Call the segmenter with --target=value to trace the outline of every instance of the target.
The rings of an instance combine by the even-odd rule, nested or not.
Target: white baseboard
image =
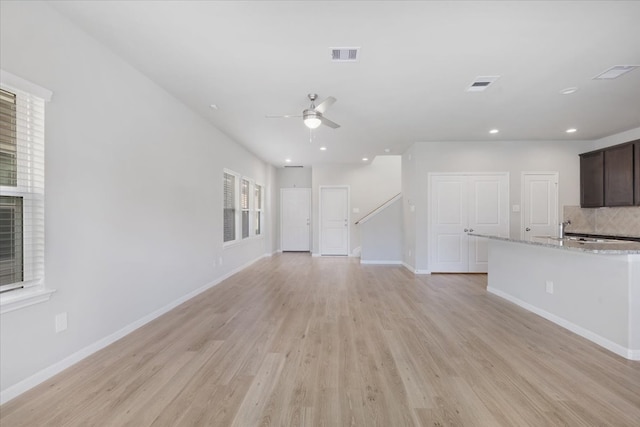
[[[360,264],[373,265],[403,265],[402,261],[398,260],[364,260],[360,259]]]
[[[3,404],[45,381],[94,353],[113,343],[183,303],[193,298],[253,264],[263,258],[270,256],[269,254],[265,254],[231,271],[209,283],[179,298],[159,309],[145,316],[117,331],[89,345],[27,378],[15,384],[0,392],[0,404]]]
[[[487,291],[511,302],[548,320],[595,343],[624,358],[630,360],[640,360],[640,350],[635,350],[629,349],[597,334],[589,330],[575,324],[563,318],[532,305],[500,290],[492,287],[487,287]]]
[[[410,271],[415,274],[420,275],[430,275],[431,273],[431,271],[430,270],[418,269],[404,262],[401,263],[401,264]]]

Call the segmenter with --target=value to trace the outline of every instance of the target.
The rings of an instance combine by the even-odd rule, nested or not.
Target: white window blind
[[[235,219],[236,205],[235,198],[236,177],[232,174],[224,172],[223,185],[224,194],[223,219],[224,223],[223,226],[224,242],[229,242],[236,239],[236,223]]]
[[[246,179],[241,179],[241,197],[242,227],[242,239],[249,237],[249,227],[250,223],[249,218],[250,213],[249,206],[249,199],[250,191],[249,193],[250,182]]]
[[[0,93],[0,292],[39,285],[44,281],[44,126],[45,100],[39,97],[3,84]]]
[[[256,183],[254,190],[254,194],[255,224],[255,235],[261,235],[262,213],[262,186]]]

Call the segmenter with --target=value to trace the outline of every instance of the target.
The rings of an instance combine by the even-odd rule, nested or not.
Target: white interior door
[[[466,232],[468,219],[467,204],[467,177],[454,175],[433,175],[431,179],[431,243],[430,247],[431,257],[431,264],[430,269],[435,272],[463,272],[468,271],[468,236]]]
[[[348,187],[326,187],[320,186],[320,255],[348,255],[349,235],[349,191]]]
[[[486,239],[469,236],[469,233],[487,234],[499,236],[509,236],[509,176],[506,172],[496,174],[430,174],[430,271],[435,272],[486,272],[488,261],[488,243]]]
[[[311,188],[282,188],[281,193],[281,251],[310,251],[310,223],[311,201]]]
[[[521,197],[522,209],[521,235],[523,239],[529,239],[536,236],[556,236],[558,232],[558,172],[544,172],[540,173],[532,172],[522,172],[522,193]]]
[[[498,174],[494,175],[468,175],[468,226],[469,232],[480,234],[508,237],[509,233],[509,182],[507,174]],[[488,242],[486,238],[480,238],[473,236],[469,236],[469,259],[468,272],[488,272]]]

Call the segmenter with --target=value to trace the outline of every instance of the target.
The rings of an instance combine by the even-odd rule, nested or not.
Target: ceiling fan
[[[335,97],[329,96],[317,106],[315,106],[315,101],[319,95],[311,93],[313,94],[308,94],[311,104],[309,108],[304,110],[301,115],[266,115],[265,118],[287,118],[302,117],[305,125],[311,129],[316,129],[322,124],[335,129],[340,127],[340,125],[324,117],[323,114],[331,105],[337,101]]]

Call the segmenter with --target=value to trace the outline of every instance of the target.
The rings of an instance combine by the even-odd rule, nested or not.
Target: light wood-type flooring
[[[286,254],[264,259],[1,407],[0,426],[367,426],[640,426],[640,362],[630,362],[498,297],[486,293],[486,275],[447,275],[415,276],[401,266],[361,266],[355,258],[313,258],[306,254]]]

